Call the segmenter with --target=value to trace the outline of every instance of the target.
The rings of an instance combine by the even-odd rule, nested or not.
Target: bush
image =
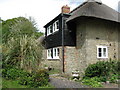
[[[102,85],[99,81],[101,80],[97,77],[92,77],[94,78],[84,78],[82,81],[83,84],[88,85],[92,87],[102,87]]]
[[[44,70],[40,70],[37,72],[36,73],[34,77],[34,81],[35,81],[37,86],[44,86],[48,84],[49,79],[49,75],[46,71],[45,68]]]
[[[2,72],[2,77],[7,78],[5,79],[13,80],[18,79],[27,75],[28,73],[22,70],[15,68],[11,68],[7,69],[3,69]]]
[[[94,64],[89,65],[85,71],[85,76],[88,77],[92,77],[99,76],[97,77],[104,76],[108,76],[112,74],[116,74],[119,72],[119,68],[118,64],[119,66],[119,61],[105,61],[107,62],[103,61],[100,61]]]
[[[107,77],[105,76],[101,76],[99,77],[101,82],[106,82],[107,81]]]
[[[109,79],[110,82],[113,83],[117,83],[118,78],[118,74],[112,74]]]
[[[119,66],[120,62],[120,61],[114,61],[116,60],[112,61],[113,60],[108,61],[104,62],[106,61],[100,61],[94,64],[89,65],[86,69],[85,71],[85,75],[84,78],[89,77],[87,78],[98,77],[100,82],[104,82],[109,81],[112,83],[116,83],[119,78],[118,76],[120,75],[120,70],[119,72],[120,68]]]
[[[30,85],[30,87],[33,83],[33,77],[32,76],[34,75],[29,75],[31,76],[25,76],[20,78],[19,83],[19,84],[24,85]]]
[[[49,74],[45,71],[47,70],[40,70],[36,72],[31,74],[30,76],[26,76],[20,79],[19,84],[24,85],[29,85],[31,87],[35,87],[44,86],[48,85],[49,78]]]

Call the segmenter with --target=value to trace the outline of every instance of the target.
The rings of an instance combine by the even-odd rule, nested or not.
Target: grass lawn
[[[2,88],[31,88],[31,87],[18,84],[18,81],[12,80],[7,80],[3,78],[2,79]],[[55,88],[53,86],[49,84],[49,85],[42,87],[38,87],[41,88]]]
[[[49,73],[49,75],[55,74],[59,74],[61,72],[59,70],[53,69],[55,70],[51,70],[47,73]]]
[[[18,84],[18,81],[8,80],[7,80],[3,78],[2,79],[2,88],[27,88],[29,87]]]

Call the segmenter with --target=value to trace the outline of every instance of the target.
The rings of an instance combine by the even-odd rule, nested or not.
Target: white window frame
[[[106,46],[97,46],[97,58],[104,58],[108,58],[108,47]],[[99,48],[101,48],[101,57],[99,55],[100,51],[99,53]],[[105,50],[106,52],[104,52],[104,48]],[[105,53],[105,55],[103,54]]]
[[[53,48],[53,59],[59,59],[59,51],[58,53],[59,48]]]
[[[53,32],[59,31],[59,20],[58,20],[54,22],[53,25]],[[58,23],[58,29],[57,26],[57,21]]]
[[[48,49],[47,52],[47,59],[59,59],[59,48],[50,48],[52,49]],[[52,51],[53,49],[53,53]],[[53,56],[52,57],[52,55],[53,55]]]
[[[53,23],[53,32],[55,32],[55,29],[56,25],[57,24]]]
[[[47,27],[47,37],[49,34],[49,27]]]
[[[47,59],[52,59],[51,54],[51,49],[48,49],[47,52]]]
[[[52,26],[51,24],[48,28],[47,26],[47,36],[51,34],[53,34],[49,31],[53,28],[51,28]]]

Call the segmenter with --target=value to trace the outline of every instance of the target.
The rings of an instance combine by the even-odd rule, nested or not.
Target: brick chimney
[[[64,5],[61,9],[61,13],[70,13],[70,7],[66,5]]]

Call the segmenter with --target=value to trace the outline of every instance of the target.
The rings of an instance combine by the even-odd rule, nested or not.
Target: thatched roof
[[[119,13],[113,9],[109,7],[102,3],[96,2],[85,2],[72,11],[71,12],[70,14],[72,15],[68,18],[67,22],[71,21],[75,19],[83,16],[90,17],[94,17],[103,19],[117,22],[120,22],[119,18],[120,20],[120,13]]]
[[[40,36],[37,40],[38,42],[42,43],[45,38],[45,36],[44,35]]]

